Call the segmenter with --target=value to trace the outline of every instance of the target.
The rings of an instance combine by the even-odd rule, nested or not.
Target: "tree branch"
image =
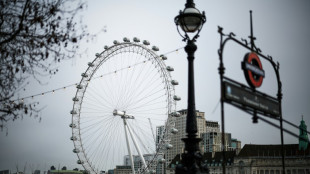
[[[19,22],[19,27],[10,37],[6,39],[1,42],[0,41],[0,46],[11,41],[19,34],[23,27],[23,23],[25,16],[26,11],[29,1],[30,0],[26,0],[25,5],[23,9],[23,11],[21,17],[20,24]]]

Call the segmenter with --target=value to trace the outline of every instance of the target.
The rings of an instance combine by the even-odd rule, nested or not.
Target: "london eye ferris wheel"
[[[116,166],[131,166],[132,173],[154,173],[158,168],[158,163],[165,161],[163,154],[167,149],[172,148],[169,138],[178,131],[174,128],[174,117],[180,116],[176,111],[176,101],[181,99],[176,95],[174,89],[178,82],[171,78],[170,72],[174,70],[172,66],[166,66],[164,61],[168,58],[164,55],[159,56],[155,53],[159,50],[156,46],[149,48],[150,43],[145,40],[141,43],[138,38],[134,38],[132,43],[128,38],[124,38],[122,43],[114,41],[114,45],[109,47],[105,46],[105,50],[97,54],[94,60],[88,63],[88,67],[85,72],[81,74],[82,77],[80,83],[76,85],[77,91],[73,99],[72,120],[70,126],[72,129],[72,139],[74,146],[73,152],[77,154],[78,158],[77,163],[83,165],[84,169],[91,173],[98,173],[116,168]]]

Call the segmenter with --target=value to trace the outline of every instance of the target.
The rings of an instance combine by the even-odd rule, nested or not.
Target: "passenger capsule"
[[[131,42],[129,41],[131,40],[126,37],[124,37],[123,40],[125,42]]]
[[[172,80],[171,83],[173,85],[178,85],[179,84],[178,81],[174,80]]]
[[[76,97],[72,98],[72,100],[76,102],[77,101],[78,101],[80,100]]]
[[[90,63],[89,61],[88,66],[93,67],[94,65],[91,61]]]
[[[178,112],[173,112],[172,111],[171,116],[176,117],[180,117],[182,115]]]
[[[173,99],[176,101],[180,101],[181,99],[182,98],[176,95],[174,95]]]
[[[162,158],[157,161],[160,163],[164,163],[166,160],[163,158]]]
[[[140,43],[140,39],[136,37],[135,38],[134,36],[133,41],[138,43],[139,41]]]
[[[76,86],[77,89],[83,89],[83,86],[79,84],[79,85]]]
[[[74,136],[73,135],[70,139],[70,140],[75,141],[78,139]]]
[[[73,149],[74,154],[75,153],[79,153],[80,151],[81,150],[74,148],[76,149]]]
[[[71,109],[70,114],[76,114],[78,113],[74,110],[72,110]]]
[[[143,43],[145,45],[150,45],[150,42],[146,40],[144,40]]]
[[[76,125],[72,123],[69,125],[71,128],[76,128]]]
[[[101,55],[98,53],[96,53],[95,56],[98,57]]]
[[[105,50],[109,48],[106,44],[104,47]]]
[[[160,56],[162,60],[167,60],[167,57],[164,55],[162,55]]]
[[[78,159],[77,164],[83,164],[85,163],[81,160],[79,160]]]
[[[174,128],[171,128],[170,132],[173,134],[177,134],[178,133],[178,129]]]
[[[159,48],[157,46],[153,46],[152,49],[154,51],[159,51]]]
[[[85,73],[82,73],[81,76],[85,78],[89,76]]]
[[[170,149],[173,148],[173,145],[168,143],[169,144],[164,145],[166,146],[166,149]]]
[[[116,40],[114,40],[113,43],[114,44],[116,45],[120,43]]]
[[[170,66],[168,66],[165,68],[169,71],[174,71],[174,68]]]

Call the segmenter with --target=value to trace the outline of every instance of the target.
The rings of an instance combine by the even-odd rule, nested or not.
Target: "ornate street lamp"
[[[196,41],[196,40],[199,36],[199,34],[201,30],[203,25],[206,21],[204,10],[201,15],[200,11],[196,8],[194,3],[193,0],[187,0],[187,3],[185,4],[185,8],[182,12],[180,9],[179,15],[175,17],[175,22],[177,26],[177,29],[180,35],[182,36],[183,40],[184,41],[189,40]],[[191,39],[188,34],[188,33],[192,33],[195,34],[193,38]],[[179,28],[180,27],[185,32],[184,35],[181,34]]]
[[[196,9],[193,0],[187,0],[184,11],[180,11],[179,15],[175,17],[175,22],[177,26],[177,30],[182,37],[183,41],[187,41],[187,46],[186,44],[185,50],[188,55],[188,102],[187,115],[186,128],[187,138],[183,138],[185,145],[185,150],[182,155],[182,159],[181,164],[177,165],[176,170],[176,174],[187,173],[208,173],[207,166],[202,164],[202,156],[199,149],[199,143],[201,139],[197,137],[197,123],[195,103],[194,78],[194,54],[197,49],[195,42],[198,37],[203,25],[206,21],[206,18],[204,12],[200,13],[199,9]],[[184,31],[184,35],[181,34],[179,27]]]

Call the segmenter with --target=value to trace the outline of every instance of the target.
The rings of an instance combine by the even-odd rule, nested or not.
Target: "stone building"
[[[177,111],[181,114],[179,118],[178,116],[175,121],[175,127],[178,131],[178,133],[172,136],[171,139],[170,143],[173,147],[167,151],[165,155],[167,164],[171,163],[171,162],[175,157],[177,155],[184,152],[184,143],[182,140],[182,138],[186,138],[186,122],[187,110],[179,110],[181,111]],[[196,112],[197,120],[197,127],[198,131],[197,133],[197,137],[200,138],[200,134],[206,131],[206,127],[205,120],[204,112],[201,112],[197,110]],[[203,149],[201,143],[200,145],[200,149]]]
[[[131,174],[132,172],[131,166],[116,166],[116,167],[113,172],[115,174]]]
[[[247,174],[282,174],[282,160],[281,145],[260,145],[246,144],[235,158],[234,163],[234,173]],[[310,147],[304,150],[299,150],[299,144],[284,144],[285,164],[285,169],[287,174],[310,174]]]

